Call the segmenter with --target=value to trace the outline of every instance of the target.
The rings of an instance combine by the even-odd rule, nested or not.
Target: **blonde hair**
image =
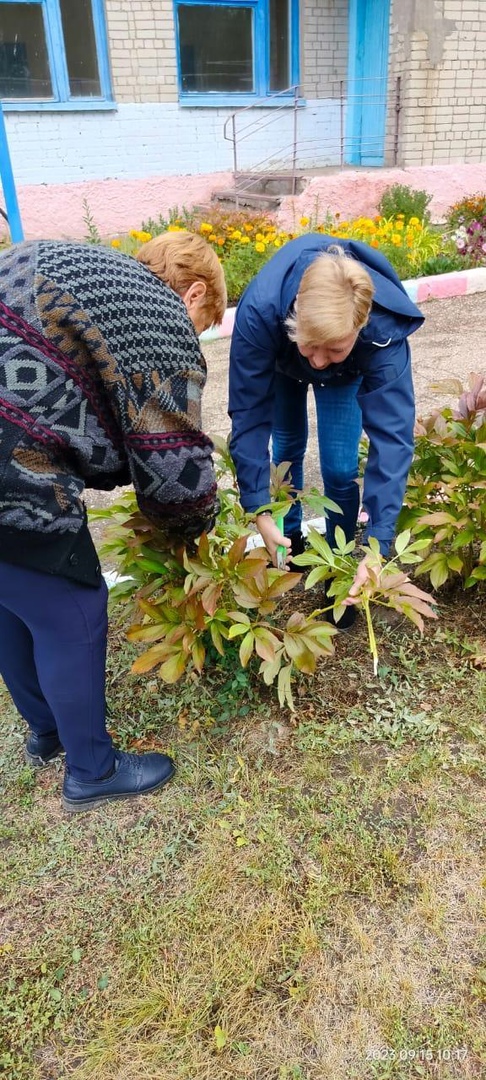
[[[363,266],[336,244],[319,255],[305,271],[297,294],[294,313],[285,320],[289,339],[301,346],[318,345],[337,342],[362,329],[368,320],[371,308],[374,290],[372,280]]]
[[[136,256],[137,260],[146,266],[157,276],[182,297],[197,280],[206,284],[206,293],[201,309],[207,319],[208,325],[221,323],[226,309],[227,295],[224,273],[216,253],[203,237],[189,232],[182,231],[163,233],[144,244]]]

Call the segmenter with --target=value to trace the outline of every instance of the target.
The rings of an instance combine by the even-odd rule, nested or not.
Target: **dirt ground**
[[[486,336],[486,293],[480,293],[469,296],[427,302],[420,307],[426,317],[423,327],[411,337],[412,356],[418,416],[428,414],[433,408],[454,401],[449,396],[441,395],[430,389],[431,383],[452,376],[465,381],[470,372],[486,372],[485,346]],[[203,400],[203,428],[209,434],[227,435],[230,427],[227,412],[227,377],[230,339],[223,339],[203,345],[208,368],[208,378]],[[320,486],[313,397],[310,393],[309,400],[310,434],[306,465],[306,486]],[[91,507],[108,505],[120,495],[122,488],[109,493],[87,491],[86,496],[87,505]],[[92,524],[93,537],[98,541],[103,530],[103,524]]]

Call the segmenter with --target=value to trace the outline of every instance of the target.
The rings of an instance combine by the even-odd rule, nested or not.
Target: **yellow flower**
[[[276,248],[280,248],[281,244],[281,240],[277,237],[274,242],[275,249]]]
[[[396,246],[401,246],[402,242],[402,239],[399,233],[393,233],[391,237],[391,242]]]
[[[395,224],[395,228],[398,230],[403,230],[404,228],[404,221],[402,220],[397,220],[397,222]]]
[[[411,226],[415,226],[420,225],[420,222],[418,218],[416,217],[411,217],[409,221],[409,225]]]
[[[248,236],[242,236],[241,239],[240,243],[242,244],[246,244],[250,243],[250,237]]]
[[[309,223],[310,219],[309,218],[305,216],[300,219],[300,224],[302,227],[306,227]]]
[[[241,231],[239,230],[234,230],[230,236],[230,239],[235,240],[241,240],[242,236]]]
[[[208,237],[208,241],[211,242],[215,242],[217,239],[217,237],[215,233],[211,233]]]
[[[257,241],[255,244],[255,250],[260,253],[263,253],[265,250],[265,245],[262,241]]]
[[[258,232],[255,237],[256,241],[260,243],[264,243],[265,239],[264,235],[260,232]]]
[[[115,239],[111,241],[111,246],[114,248],[120,248],[121,244],[121,242],[119,239]]]
[[[145,243],[152,239],[152,234],[146,231],[140,231],[138,235],[138,238],[141,243]]]
[[[167,231],[171,233],[179,232],[180,231],[185,231],[179,227],[181,226],[179,226],[175,224],[171,224],[170,226],[169,224]]]
[[[205,233],[212,233],[213,229],[213,226],[205,222],[202,222],[200,226],[200,232]]]
[[[245,231],[249,233],[251,233],[253,230],[253,225],[250,223],[246,223],[244,226]]]

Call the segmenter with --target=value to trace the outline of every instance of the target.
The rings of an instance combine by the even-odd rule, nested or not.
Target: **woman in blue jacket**
[[[326,495],[340,506],[342,514],[330,513],[326,532],[332,546],[336,524],[341,524],[348,540],[354,539],[359,507],[358,448],[363,427],[369,438],[369,454],[364,479],[363,504],[369,516],[366,536],[377,537],[383,555],[387,555],[402,502],[413,449],[414,400],[408,337],[423,323],[423,315],[408,297],[396,273],[383,255],[362,243],[316,234],[307,234],[286,244],[262,269],[248,287],[238,305],[230,353],[229,413],[232,421],[231,451],[235,462],[242,505],[250,513],[269,503],[269,439],[275,464],[290,461],[292,484],[297,491],[303,488],[303,465],[308,436],[307,393],[311,384],[315,396],[321,471]],[[301,504],[297,502],[285,518],[285,538],[269,513],[257,515],[256,524],[274,563],[278,544],[284,544],[294,556],[303,549]]]

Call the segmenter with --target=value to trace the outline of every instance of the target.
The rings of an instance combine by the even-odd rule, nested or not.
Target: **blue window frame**
[[[181,104],[198,105],[253,104],[256,99],[279,93],[277,101],[281,105],[283,94],[299,83],[298,0],[174,0],[180,99]]]
[[[4,110],[52,110],[113,108],[103,0],[0,0],[0,97]]]

